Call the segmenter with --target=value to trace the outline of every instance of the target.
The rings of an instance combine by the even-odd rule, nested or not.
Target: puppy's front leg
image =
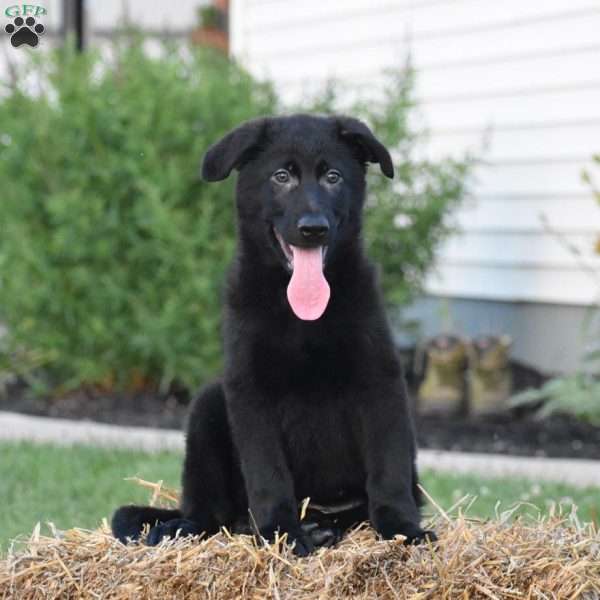
[[[416,483],[414,434],[404,395],[402,383],[385,386],[375,393],[370,393],[362,406],[363,452],[367,476],[366,488],[369,504],[369,517],[374,528],[387,540],[398,534],[404,535],[407,543],[415,543],[427,538],[435,540],[433,532],[423,530],[420,525],[420,514],[414,492],[414,487]]]
[[[305,556],[313,550],[314,546],[309,536],[304,533],[300,526],[297,502],[295,497],[293,480],[285,456],[280,431],[273,408],[268,401],[247,388],[243,390],[230,388],[226,393],[229,416],[234,442],[239,454],[242,473],[244,478],[250,513],[251,525],[257,526],[261,536],[272,541],[276,531],[288,534],[288,543],[295,543],[294,552],[300,556]]]

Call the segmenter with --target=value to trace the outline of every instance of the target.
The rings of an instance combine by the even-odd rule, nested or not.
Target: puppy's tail
[[[118,508],[113,516],[111,523],[111,528],[114,536],[123,543],[138,540],[143,532],[145,525],[152,527],[157,524],[182,517],[181,511],[176,509],[164,509],[142,506],[129,505]]]

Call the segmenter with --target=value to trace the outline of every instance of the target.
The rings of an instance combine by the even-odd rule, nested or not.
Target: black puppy
[[[152,527],[146,542],[153,544],[168,535],[217,532],[222,525],[237,531],[256,531],[269,540],[276,532],[287,533],[298,555],[305,555],[317,545],[334,542],[344,528],[367,519],[385,539],[402,533],[409,543],[436,536],[420,527],[414,433],[401,369],[379,295],[374,269],[365,257],[361,240],[361,218],[365,197],[366,163],[378,163],[386,177],[394,177],[391,156],[364,123],[349,117],[294,116],[256,119],[241,125],[208,150],[201,170],[206,181],[219,181],[238,169],[237,198],[239,245],[228,279],[224,320],[225,366],[224,379],[206,388],[194,404],[189,420],[180,511],[130,506],[119,508],[112,520],[113,533],[121,540],[138,539],[145,523]],[[316,522],[302,528],[297,504],[308,496],[315,506]]]

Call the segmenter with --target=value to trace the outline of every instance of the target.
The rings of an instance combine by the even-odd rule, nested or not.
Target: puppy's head
[[[366,163],[378,163],[386,177],[393,177],[393,164],[389,153],[363,122],[349,117],[328,117],[304,115],[295,115],[284,117],[262,118],[247,122],[232,131],[209,149],[204,158],[202,169],[203,178],[208,181],[224,180],[234,168],[239,171],[237,198],[240,234],[245,241],[250,242],[260,261],[287,270],[291,275],[288,298],[293,311],[300,319],[311,320],[319,318],[326,309],[330,292],[324,273],[325,268],[348,243],[354,241],[360,233],[362,207],[364,203]]]

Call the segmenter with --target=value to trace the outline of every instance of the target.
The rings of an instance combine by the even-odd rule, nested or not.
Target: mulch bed
[[[111,393],[83,390],[56,397],[35,397],[23,383],[8,388],[5,394],[0,395],[0,410],[32,415],[78,420],[86,420],[120,425],[174,429],[181,429],[184,425],[189,403],[188,397],[183,394],[161,394],[153,392],[123,393],[116,392]]]
[[[477,419],[443,418],[428,417],[419,419],[417,424],[419,447],[426,448],[461,451],[559,458],[600,459],[600,428],[566,416],[554,416],[540,421],[532,415],[520,416],[509,414]]]

